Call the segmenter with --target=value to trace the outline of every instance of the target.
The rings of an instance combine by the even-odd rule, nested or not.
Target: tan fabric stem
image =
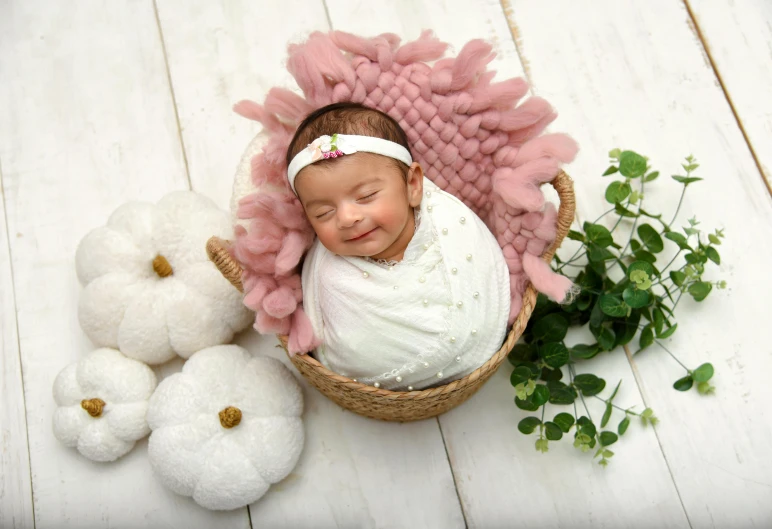
[[[163,278],[169,276],[173,274],[173,270],[170,264],[166,258],[162,255],[158,255],[153,261],[153,268],[157,275]]]
[[[219,417],[221,425],[225,428],[228,429],[232,428],[236,426],[240,423],[242,418],[242,414],[241,410],[236,407],[230,406],[219,412]]]
[[[106,403],[102,400],[98,398],[94,398],[92,399],[85,399],[81,401],[81,407],[88,412],[89,415],[95,418],[100,416]]]

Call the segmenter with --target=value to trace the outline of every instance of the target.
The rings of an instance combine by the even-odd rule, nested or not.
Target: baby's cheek
[[[406,215],[400,208],[394,207],[382,207],[379,213],[380,224],[388,229],[400,229],[404,223]]]

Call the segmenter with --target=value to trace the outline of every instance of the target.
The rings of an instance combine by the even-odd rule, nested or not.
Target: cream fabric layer
[[[384,389],[420,389],[449,382],[469,374],[490,358],[503,342],[510,305],[509,273],[500,247],[484,223],[458,199],[424,179],[425,194],[420,207],[420,222],[402,261],[391,266],[360,257],[344,257],[331,253],[316,240],[306,257],[302,273],[304,308],[312,323],[315,334],[324,341],[314,354],[320,362],[333,371],[370,385],[377,383]]]

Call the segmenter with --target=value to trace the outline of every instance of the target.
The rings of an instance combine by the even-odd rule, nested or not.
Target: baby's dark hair
[[[352,102],[341,102],[331,104],[316,110],[307,116],[298,127],[289,145],[286,156],[287,165],[289,165],[294,156],[317,138],[324,135],[343,134],[352,134],[376,137],[388,140],[398,144],[410,150],[406,134],[397,121],[387,114],[361,104]],[[408,168],[403,162],[389,158],[395,163],[402,173],[406,176]],[[316,166],[326,164],[336,161],[332,159],[324,159],[315,163]]]

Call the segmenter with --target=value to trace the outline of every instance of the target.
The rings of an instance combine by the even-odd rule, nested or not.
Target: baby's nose
[[[350,227],[354,225],[362,219],[361,211],[357,207],[353,206],[347,206],[338,208],[338,215],[337,215],[339,226],[342,228],[346,228]]]

